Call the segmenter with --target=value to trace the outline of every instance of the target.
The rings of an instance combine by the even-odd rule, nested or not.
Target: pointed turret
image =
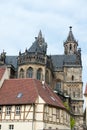
[[[65,54],[73,54],[77,52],[77,50],[78,42],[76,41],[72,32],[72,26],[68,27],[70,28],[68,36],[65,42],[64,43]]]
[[[72,26],[69,27],[70,29],[66,42],[76,42],[76,41],[72,32]]]
[[[38,36],[38,40],[39,39],[41,38],[42,40],[42,33],[40,29]]]
[[[41,30],[40,29],[38,36],[39,37],[35,37],[35,41],[31,47],[29,48],[28,52],[33,52],[34,54],[37,50],[37,53],[46,54],[47,48],[47,43],[46,43],[44,38],[43,38]]]

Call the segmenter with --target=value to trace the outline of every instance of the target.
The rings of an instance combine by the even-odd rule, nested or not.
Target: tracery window
[[[33,76],[33,68],[31,67],[29,67],[27,71],[27,78],[32,78]]]
[[[19,75],[20,78],[24,78],[24,71],[21,67]]]
[[[47,69],[46,74],[46,83],[50,84],[49,83],[49,73]]]
[[[37,71],[37,79],[40,80],[41,80],[42,73],[42,69],[40,67]]]

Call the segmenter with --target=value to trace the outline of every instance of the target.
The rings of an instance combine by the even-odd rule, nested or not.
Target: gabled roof
[[[77,58],[76,54],[72,54],[74,55],[51,55],[51,57],[54,69],[55,70],[58,68],[63,68],[64,63],[69,63],[71,65],[72,64],[76,65]]]
[[[35,102],[37,99],[39,95],[45,102],[47,104],[58,107],[63,108],[65,108],[63,104],[62,103],[61,99],[56,95],[50,87],[45,84],[43,86],[42,83],[40,81],[33,79],[29,79],[30,78],[26,79],[13,79],[5,80],[1,88],[0,89],[0,105],[9,105],[16,104],[14,105],[21,104],[30,104],[35,103]]]
[[[4,67],[5,68],[1,67],[0,70],[0,80],[1,80],[5,72],[6,68]]]

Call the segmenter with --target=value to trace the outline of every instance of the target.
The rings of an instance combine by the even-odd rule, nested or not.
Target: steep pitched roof
[[[67,38],[67,41],[75,41],[74,35],[73,35],[72,31],[72,27],[70,25],[70,29],[69,34]]]
[[[72,32],[72,27],[70,25],[70,28],[69,26],[70,30],[67,38],[65,42],[63,43],[65,44],[69,42],[73,42],[77,44],[78,45],[77,41],[76,41]]]
[[[6,68],[4,67],[3,69],[1,66],[0,71],[0,79],[1,81],[2,77],[5,72]]]
[[[8,65],[13,65],[17,70],[17,57],[19,56],[6,56],[5,63]]]
[[[33,53],[38,53],[45,54],[46,53],[47,45],[47,44],[42,36],[42,34],[41,29],[38,35],[38,37],[35,37],[35,41],[32,45],[28,50],[28,52]]]
[[[51,57],[54,69],[55,70],[58,68],[63,68],[64,63],[70,63],[71,65],[71,63],[75,65],[76,64],[77,58],[76,54],[72,54],[74,55],[52,55]]]
[[[39,95],[45,102],[46,103],[50,105],[57,106],[55,107],[65,108],[63,104],[62,103],[61,99],[54,93],[50,87],[45,84],[44,83],[44,87],[40,81],[33,79],[8,79],[10,80],[5,80],[5,81],[2,86],[0,90],[0,105],[4,105],[19,104],[28,104],[35,103],[35,102]]]

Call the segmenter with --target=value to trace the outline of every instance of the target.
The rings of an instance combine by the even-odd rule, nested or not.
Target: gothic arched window
[[[55,90],[59,92],[61,91],[61,81],[57,81],[55,85]]]
[[[24,71],[21,67],[19,74],[19,77],[22,78],[24,78]]]
[[[41,80],[42,73],[42,69],[40,67],[37,71],[37,79],[40,80]]]
[[[33,76],[33,68],[31,67],[30,66],[27,70],[27,78],[32,78]]]
[[[47,69],[46,74],[46,83],[50,84],[49,83],[49,73]]]

